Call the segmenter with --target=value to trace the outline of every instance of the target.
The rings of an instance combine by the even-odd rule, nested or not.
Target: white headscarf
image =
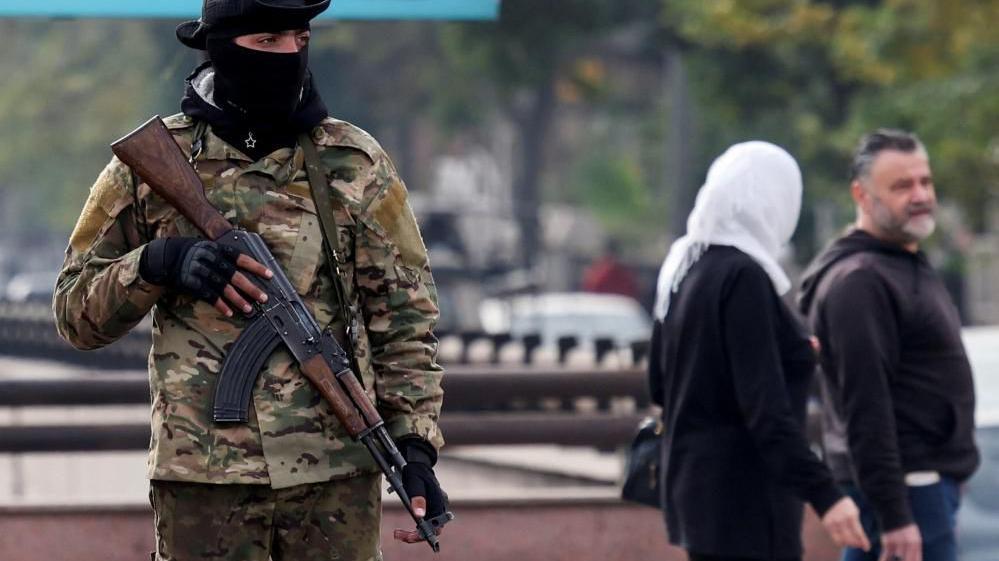
[[[777,294],[784,295],[792,284],[778,262],[781,250],[790,240],[798,221],[802,196],[802,182],[800,169],[792,156],[776,145],[759,140],[733,145],[712,163],[705,182],[697,196],[695,206],[688,219],[687,234],[673,243],[660,271],[654,312],[656,318],[663,319],[667,314],[671,297],[691,267],[711,244],[733,246],[747,254],[762,266],[772,281]]]

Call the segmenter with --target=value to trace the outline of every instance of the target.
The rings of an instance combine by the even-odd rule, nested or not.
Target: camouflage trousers
[[[217,485],[161,481],[151,481],[150,499],[154,512],[157,551],[151,557],[156,561],[383,561],[380,549],[381,474],[375,474],[275,490],[265,485]]]

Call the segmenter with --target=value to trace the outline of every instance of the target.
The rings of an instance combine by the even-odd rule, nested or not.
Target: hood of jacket
[[[919,254],[915,254],[897,245],[882,241],[862,230],[853,228],[846,234],[836,239],[819,254],[806,269],[802,276],[801,285],[797,300],[798,309],[804,316],[808,316],[819,286],[826,273],[835,265],[848,257],[861,252],[874,252],[899,256],[906,256],[915,260]]]

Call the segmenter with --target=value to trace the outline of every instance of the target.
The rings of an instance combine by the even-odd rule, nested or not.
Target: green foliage
[[[310,61],[330,111],[372,130],[382,139],[410,138],[410,159],[425,160],[457,133],[491,134],[497,118],[515,124],[518,137],[513,160],[521,169],[515,182],[521,195],[541,200],[574,200],[593,210],[613,233],[646,229],[650,240],[668,229],[662,201],[668,200],[665,163],[670,100],[662,83],[661,53],[672,45],[683,50],[695,102],[694,183],[698,183],[711,159],[732,142],[761,137],[785,146],[802,162],[808,202],[839,200],[850,217],[844,169],[859,134],[881,125],[914,128],[929,146],[942,198],[958,201],[976,228],[985,227],[985,210],[999,198],[999,142],[993,130],[999,116],[999,96],[991,95],[999,83],[999,0],[556,0],[504,0],[499,23],[355,23],[316,28]],[[109,157],[108,143],[153,113],[176,112],[183,79],[198,58],[173,40],[173,22],[0,21],[6,47],[0,54],[4,84],[0,91],[0,192],[18,192],[22,225],[68,231],[94,177]],[[608,129],[593,136],[577,134],[595,121]],[[807,236],[808,216],[799,232]]]
[[[654,3],[640,0],[503,0],[500,21],[496,23],[450,24],[441,29],[441,65],[446,69],[444,78],[448,86],[437,91],[437,104],[452,106],[440,109],[442,114],[481,114],[483,103],[493,104],[508,115],[519,119],[530,118],[525,106],[530,93],[549,86],[555,81],[571,86],[572,93],[587,101],[595,100],[606,93],[599,76],[594,76],[591,55],[600,51],[601,41],[621,27],[654,17],[658,10]]]
[[[731,142],[751,137],[773,140],[789,148],[798,157],[806,176],[806,200],[835,199],[847,205],[845,171],[850,152],[861,134],[878,127],[891,126],[914,130],[927,142],[943,198],[958,202],[977,228],[984,227],[986,210],[999,196],[994,126],[999,101],[990,93],[996,84],[999,38],[994,31],[999,21],[999,0],[838,0],[726,0],[703,2],[696,0],[663,0],[663,22],[685,46],[704,127],[704,162]]]
[[[631,245],[648,240],[650,233],[657,233],[663,228],[664,206],[661,199],[656,199],[639,163],[630,155],[610,153],[606,149],[593,151],[580,159],[572,176],[574,201],[591,210],[612,238],[625,242]]]
[[[0,72],[5,78],[0,93],[0,146],[0,191],[16,190],[24,207],[18,215],[23,218],[22,229],[47,227],[59,233],[70,230],[96,175],[111,157],[109,142],[125,133],[159,108],[162,94],[170,90],[165,83],[170,78],[171,64],[165,64],[159,41],[155,36],[163,29],[147,23],[94,22],[2,21],[0,27],[7,47],[0,52]],[[127,56],[122,56],[123,45],[127,45]]]
[[[885,91],[874,91],[858,97],[850,121],[844,129],[854,138],[878,122],[917,130],[929,151],[939,194],[942,199],[956,200],[960,203],[973,228],[985,228],[989,206],[999,195],[999,145],[994,124],[999,121],[999,98],[991,94],[999,89],[999,71],[983,70],[953,77],[946,81],[924,80],[902,87],[895,87]]]

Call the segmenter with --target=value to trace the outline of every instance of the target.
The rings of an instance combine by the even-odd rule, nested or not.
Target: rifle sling
[[[316,147],[309,134],[301,134],[298,140],[303,149],[305,162],[312,198],[316,207],[324,242],[323,247],[330,266],[339,307],[347,328],[347,350],[355,371],[360,381],[361,373],[356,362],[355,349],[358,335],[357,316],[348,299],[348,295],[340,267],[340,258],[342,254],[333,207],[333,196]]]
[[[192,139],[192,144],[190,154],[189,161],[197,170],[196,162],[204,150],[204,140],[209,126],[207,122],[208,121],[200,120],[196,123]]]

